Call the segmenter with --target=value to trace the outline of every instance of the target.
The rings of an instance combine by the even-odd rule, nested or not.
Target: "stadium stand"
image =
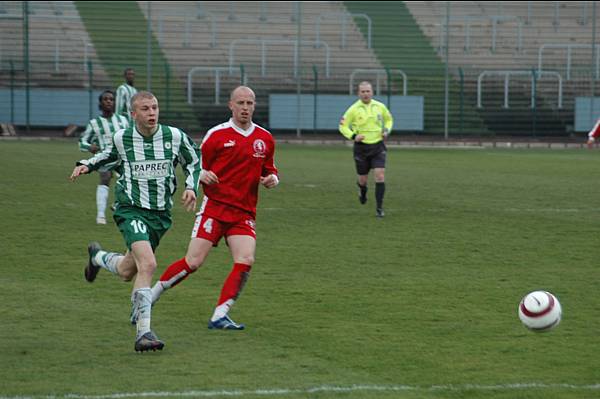
[[[453,2],[450,10],[449,63],[453,71],[461,67],[468,76],[465,91],[472,93],[477,93],[477,77],[485,70],[508,70],[531,71],[540,69],[556,72],[562,77],[562,101],[559,105],[556,78],[550,74],[539,76],[536,84],[538,99],[537,105],[538,133],[545,135],[558,135],[572,133],[574,100],[577,95],[587,94],[591,79],[590,72],[592,26],[590,12],[591,6],[586,2],[554,2],[550,3],[506,1],[502,2]],[[504,93],[504,83],[501,79],[485,84],[487,94],[483,101],[486,105],[480,111],[488,126],[496,132],[511,132],[533,122],[530,108],[531,90],[531,76],[511,77],[510,92],[510,110],[503,109]],[[446,2],[406,2],[407,6],[432,45],[443,57]],[[567,56],[568,46],[572,46],[569,65]],[[513,120],[512,125],[507,123],[508,119]]]
[[[120,85],[124,67],[135,67],[137,88],[151,88],[160,98],[163,120],[199,134],[228,115],[225,105],[229,91],[243,81],[251,85],[258,94],[257,122],[269,127],[269,94],[296,94],[348,95],[359,80],[373,80],[379,96],[406,94],[424,98],[425,117],[423,134],[441,134],[445,128],[445,22],[447,2],[324,1],[306,2],[195,2],[173,1],[103,2],[29,2],[28,37],[24,30],[23,2],[0,2],[0,89],[2,93],[0,122],[8,123],[21,106],[25,83],[25,49],[29,49],[29,90],[74,91],[87,98],[100,89]],[[454,135],[573,135],[575,97],[593,95],[590,2],[481,2],[450,2],[448,126]],[[299,52],[295,51],[298,32],[303,40]],[[509,81],[501,73],[510,70]],[[533,75],[540,67],[545,73]],[[92,64],[91,74],[86,60]]]
[[[295,41],[297,30],[295,2],[193,2],[153,1],[151,11],[151,18],[154,29],[158,34],[161,47],[180,80],[187,83],[188,75],[192,68],[201,67],[205,69],[191,76],[194,108],[206,127],[223,120],[229,112],[223,105],[230,90],[241,82],[241,64],[245,77],[258,94],[257,120],[268,126],[268,94],[275,92],[295,92],[297,83],[295,75]],[[379,69],[383,68],[367,45],[366,41],[340,2],[302,2],[302,35],[304,43],[300,54],[304,81],[303,92],[313,92],[313,72],[311,66],[316,66],[319,77],[319,90],[329,92],[346,92],[348,85],[348,77],[355,68]],[[215,72],[210,70],[215,67],[228,68],[219,74],[220,94],[217,100],[215,93]],[[142,11],[148,16],[148,2],[138,2]],[[342,16],[346,17],[345,37],[341,33]],[[317,31],[320,42],[316,43]]]
[[[62,88],[80,88],[89,86],[86,61],[89,60],[94,66],[94,85],[104,85],[108,83],[107,75],[98,60],[86,30],[72,2],[35,1],[29,3],[29,45],[30,79],[33,85]],[[23,55],[25,50],[24,46],[23,9],[22,2],[3,2],[2,14],[0,12],[0,54],[2,77],[0,85],[5,86],[9,81],[10,65],[12,61],[17,82],[24,80]]]

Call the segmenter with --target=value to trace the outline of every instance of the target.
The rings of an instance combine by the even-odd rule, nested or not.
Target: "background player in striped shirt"
[[[598,119],[592,129],[589,131],[588,136],[588,140],[587,142],[588,148],[593,148],[594,143],[595,143],[600,136],[600,119]]]
[[[89,121],[84,132],[81,135],[79,141],[79,147],[81,151],[88,151],[94,154],[105,149],[112,139],[112,135],[118,130],[129,127],[129,122],[125,117],[114,113],[115,107],[115,98],[114,93],[110,90],[106,90],[99,95],[99,107],[101,115]],[[109,186],[112,175],[111,164],[98,170],[100,178],[100,181],[96,191],[97,214],[96,219],[96,224],[106,224],[105,212],[107,205],[109,194]]]
[[[152,93],[141,91],[132,98],[132,107],[135,126],[116,132],[106,149],[90,159],[79,161],[71,175],[73,182],[79,175],[91,172],[116,161],[120,162],[121,175],[116,184],[115,194],[117,205],[113,217],[125,240],[128,250],[126,254],[103,251],[98,243],[91,243],[88,247],[89,261],[85,271],[85,279],[92,283],[101,267],[128,282],[135,277],[132,296],[131,322],[138,327],[134,349],[138,351],[162,349],[164,344],[150,329],[152,296],[150,285],[157,265],[154,253],[162,237],[171,226],[172,197],[176,189],[175,164],[180,163],[186,176],[185,187],[181,201],[184,207],[191,212],[195,207],[200,171],[200,156],[198,148],[184,132],[174,127],[158,124],[159,109],[157,100]]]
[[[176,285],[202,265],[212,247],[217,245],[221,238],[225,238],[233,259],[233,268],[224,283],[214,312],[208,323],[208,329],[243,330],[245,325],[233,322],[228,315],[229,310],[239,296],[254,262],[256,244],[255,221],[259,184],[271,189],[279,183],[278,172],[274,164],[275,141],[269,132],[251,121],[255,107],[255,94],[249,87],[241,86],[231,92],[229,104],[233,117],[228,121],[213,128],[208,131],[201,144],[202,168],[201,181],[204,193],[203,201],[192,231],[192,235],[186,255],[169,266],[152,289],[154,303],[163,291]]]
[[[116,97],[116,112],[117,114],[125,116],[132,125],[133,119],[131,113],[131,98],[138,92],[134,86],[135,73],[133,68],[126,68],[124,71],[125,82],[117,88]]]

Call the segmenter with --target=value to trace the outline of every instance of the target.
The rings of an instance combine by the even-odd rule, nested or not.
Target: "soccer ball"
[[[559,301],[553,294],[545,291],[535,291],[527,294],[521,301],[518,308],[518,315],[523,324],[529,329],[536,332],[544,332],[552,330],[560,323],[562,315],[562,309]]]

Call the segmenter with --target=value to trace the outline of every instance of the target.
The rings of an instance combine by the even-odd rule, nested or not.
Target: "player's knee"
[[[185,258],[186,262],[191,270],[195,271],[196,270],[201,267],[204,261],[205,257],[204,255],[191,254],[187,254]]]
[[[137,268],[132,256],[128,254],[121,260],[117,266],[117,274],[123,281],[128,282],[132,280],[137,273]]]
[[[147,262],[142,262],[139,266],[138,264],[140,274],[148,274],[152,275],[155,271],[157,267],[157,265],[156,261],[145,261]]]
[[[235,259],[235,263],[241,263],[246,265],[251,266],[253,265],[255,260],[254,256],[250,255],[246,255],[242,256],[238,257],[240,258]]]
[[[120,273],[119,276],[124,282],[127,282],[132,281],[136,274],[136,272],[132,272],[128,271],[129,272]]]
[[[104,172],[100,173],[100,184],[102,185],[109,186],[111,178],[111,173],[109,172]]]

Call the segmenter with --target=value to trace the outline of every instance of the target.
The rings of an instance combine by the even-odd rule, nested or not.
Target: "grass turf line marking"
[[[436,385],[427,387],[419,386],[395,385],[388,386],[366,385],[336,386],[325,386],[302,389],[268,389],[246,390],[215,390],[197,391],[118,393],[99,395],[67,394],[63,395],[3,396],[0,399],[112,399],[135,398],[202,397],[210,398],[215,397],[273,396],[290,395],[324,392],[351,392],[362,391],[385,392],[412,391],[428,392],[450,391],[455,392],[478,391],[509,391],[533,389],[538,390],[579,390],[596,391],[600,390],[600,383],[587,385],[565,384],[519,383],[513,384],[483,385],[470,384],[464,385]]]

